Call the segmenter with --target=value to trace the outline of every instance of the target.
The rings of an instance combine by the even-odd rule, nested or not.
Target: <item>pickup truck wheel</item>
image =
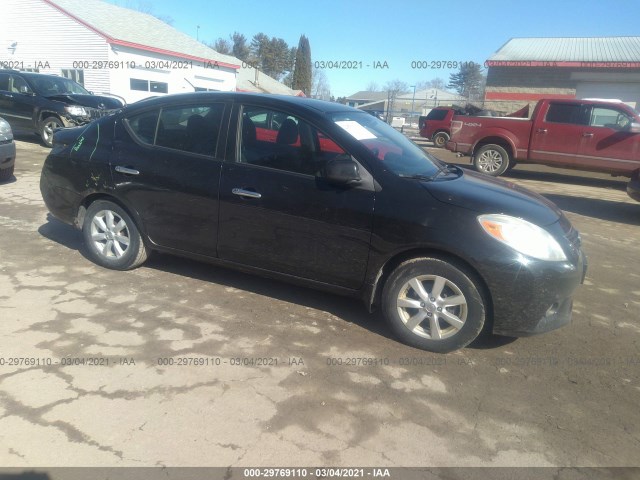
[[[509,166],[511,160],[507,151],[501,146],[493,144],[489,144],[481,147],[476,153],[474,157],[474,166],[477,171],[493,176],[498,176],[504,173]]]
[[[140,234],[133,220],[120,206],[109,201],[97,200],[88,207],[84,221],[82,231],[89,258],[96,263],[107,268],[118,270],[126,270],[134,268],[140,265],[146,260],[148,253]]]
[[[433,138],[434,146],[440,148],[444,148],[447,142],[450,138],[450,136],[445,132],[438,132]]]
[[[53,147],[53,130],[63,127],[61,120],[55,117],[48,117],[42,121],[40,127],[40,135],[43,142],[47,147]]]
[[[417,348],[440,353],[445,353],[464,347],[474,340],[482,330],[485,320],[485,303],[475,276],[471,274],[463,267],[442,259],[425,257],[412,259],[403,263],[394,270],[386,282],[382,294],[382,304],[385,317],[392,331],[403,342]]]

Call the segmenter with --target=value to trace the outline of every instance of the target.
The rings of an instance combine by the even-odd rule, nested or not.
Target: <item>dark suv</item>
[[[115,98],[93,95],[79,84],[69,79],[57,76],[8,70],[0,70],[0,115],[8,121],[13,130],[28,130],[40,135],[44,144],[52,147],[52,133],[55,128],[77,126],[88,123],[94,119],[107,115],[122,107],[123,103]]]

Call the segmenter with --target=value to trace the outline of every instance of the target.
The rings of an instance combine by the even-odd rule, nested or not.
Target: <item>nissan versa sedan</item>
[[[428,351],[447,352],[469,345],[484,328],[497,334],[523,336],[546,332],[571,322],[572,294],[584,277],[586,265],[578,233],[555,205],[534,193],[510,183],[447,165],[426,153],[393,128],[368,113],[339,104],[301,98],[239,93],[206,92],[165,96],[144,100],[82,127],[58,131],[41,175],[41,193],[52,215],[81,229],[90,259],[105,267],[122,271],[141,265],[152,251],[164,251],[362,299],[368,309],[380,308],[393,333],[403,342]]]

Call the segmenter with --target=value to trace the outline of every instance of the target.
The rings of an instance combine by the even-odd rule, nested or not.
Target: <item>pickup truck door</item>
[[[589,169],[623,173],[632,171],[640,167],[640,134],[630,132],[630,125],[637,120],[622,109],[615,106],[589,106],[589,123],[584,127],[579,146],[580,163]]]
[[[585,107],[579,104],[553,101],[548,104],[546,112],[541,111],[532,128],[529,152],[530,159],[543,163],[559,166],[565,165],[570,167],[576,163],[579,147],[586,121]]]

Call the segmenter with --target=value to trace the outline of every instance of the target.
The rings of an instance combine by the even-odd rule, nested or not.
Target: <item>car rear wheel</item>
[[[126,270],[134,268],[140,265],[146,260],[148,253],[137,227],[129,215],[118,205],[110,201],[98,200],[91,204],[87,210],[83,226],[83,234],[89,257],[96,263],[107,268],[118,270]]]
[[[478,280],[462,266],[437,258],[417,258],[403,263],[393,271],[385,284],[382,295],[383,310],[388,324],[397,337],[405,343],[418,348],[439,353],[446,353],[466,346],[479,335],[485,322],[486,303],[481,293],[481,287]]]
[[[56,117],[48,117],[42,121],[40,127],[40,135],[43,142],[46,146],[51,147],[53,146],[53,131],[57,128],[63,127],[61,120]]]
[[[477,171],[493,176],[498,176],[504,173],[508,168],[511,160],[507,151],[501,146],[493,144],[489,144],[481,147],[474,156],[474,166]]]
[[[434,146],[440,148],[444,148],[447,142],[450,138],[450,136],[445,132],[438,132],[433,138]]]

